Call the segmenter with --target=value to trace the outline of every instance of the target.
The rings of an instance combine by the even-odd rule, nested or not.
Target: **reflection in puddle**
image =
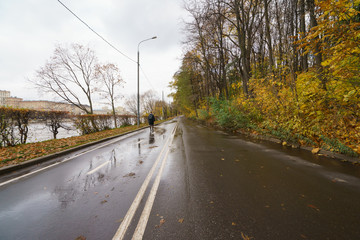
[[[141,155],[141,140],[142,139],[138,138],[138,155]]]
[[[85,172],[82,170],[64,183],[55,187],[52,193],[56,198],[60,204],[61,210],[66,208],[77,200],[82,193],[88,191],[93,188],[100,184],[103,184],[110,181],[111,177],[107,174],[112,168],[116,168],[117,163],[117,159],[121,160],[121,156],[119,152],[114,149],[105,154],[98,155],[93,158],[89,162],[89,169]],[[88,174],[90,170],[95,172]],[[107,165],[103,164],[107,162]],[[101,167],[97,170],[98,167]],[[100,166],[104,165],[103,167]]]
[[[155,137],[154,133],[150,133],[149,138],[149,144],[154,144],[155,142]]]
[[[71,203],[75,202],[76,198],[77,194],[78,196],[78,191],[73,187],[72,186],[66,187],[57,186],[54,190],[54,193],[57,197],[61,205],[61,208],[64,209]]]

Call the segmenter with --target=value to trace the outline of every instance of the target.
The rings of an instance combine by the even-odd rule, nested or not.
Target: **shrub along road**
[[[114,137],[134,131],[138,130],[137,126],[128,126],[120,128],[84,135],[60,139],[57,139],[40,142],[17,145],[12,147],[8,147],[0,148],[0,167],[12,165],[20,164],[29,160],[49,155],[80,146],[85,144],[94,143],[106,139]],[[145,124],[141,124],[140,128],[148,125]]]

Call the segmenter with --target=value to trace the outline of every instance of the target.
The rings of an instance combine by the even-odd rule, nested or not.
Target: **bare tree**
[[[159,99],[157,96],[156,92],[152,90],[149,90],[141,95],[141,103],[143,107],[145,113],[149,113],[155,110],[155,104]]]
[[[57,139],[57,134],[59,133],[59,129],[62,128],[66,130],[70,130],[70,128],[65,125],[64,120],[68,118],[69,118],[69,113],[65,111],[48,111],[50,112],[46,112],[42,113],[44,118],[45,118],[45,125],[50,128],[49,129],[53,135],[53,139]]]
[[[82,110],[88,114],[93,114],[92,93],[92,89],[95,78],[94,73],[94,68],[97,62],[97,59],[94,51],[87,47],[77,44],[73,44],[69,47],[57,46],[53,55],[47,63],[37,71],[36,79],[33,82],[41,92],[50,93],[75,106]],[[84,96],[86,100],[86,105],[81,101]],[[89,107],[86,106],[88,103]]]
[[[136,117],[137,115],[137,98],[136,94],[133,94],[126,98],[125,105],[127,109],[130,113],[135,115]]]
[[[116,92],[117,88],[121,86],[124,82],[120,75],[118,67],[116,65],[108,63],[109,64],[103,65],[97,65],[96,68],[95,74],[97,81],[100,85],[100,86],[97,90],[109,103],[111,105],[113,117],[114,118],[115,128],[117,128],[116,114],[115,107],[115,103],[121,96]]]

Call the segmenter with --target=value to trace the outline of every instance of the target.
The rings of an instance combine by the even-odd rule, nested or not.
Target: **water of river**
[[[46,125],[42,123],[32,123],[30,124],[29,125],[29,130],[27,143],[44,141],[47,140],[53,139],[53,135],[52,133]],[[57,136],[57,139],[70,137],[74,136],[78,136],[80,135],[71,122],[67,122],[69,123],[65,123],[65,125],[68,129],[61,128],[58,130],[59,132]]]

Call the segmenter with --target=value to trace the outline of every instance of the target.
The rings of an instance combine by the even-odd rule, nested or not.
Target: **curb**
[[[86,148],[97,144],[111,140],[115,138],[130,134],[144,129],[148,128],[148,126],[131,131],[127,132],[117,135],[109,137],[103,139],[73,147],[59,152],[40,157],[23,162],[15,165],[11,165],[0,168],[0,175],[2,175],[16,171],[21,169],[39,164],[55,158],[58,157]],[[160,124],[156,124],[154,125],[158,125]]]
[[[360,158],[348,156],[343,154],[338,153],[329,151],[319,148],[319,149],[318,153],[313,153],[313,155],[329,157],[335,159],[339,160],[343,162],[349,162],[355,164],[360,164]],[[239,134],[251,137],[251,138],[263,140],[276,143],[279,144],[283,144],[284,141],[280,139],[274,137],[261,135],[252,134],[252,133],[237,132],[237,134]],[[303,146],[297,145],[294,147],[291,145],[286,145],[286,147],[297,148],[303,150],[304,150],[311,152],[315,148],[313,147]]]

